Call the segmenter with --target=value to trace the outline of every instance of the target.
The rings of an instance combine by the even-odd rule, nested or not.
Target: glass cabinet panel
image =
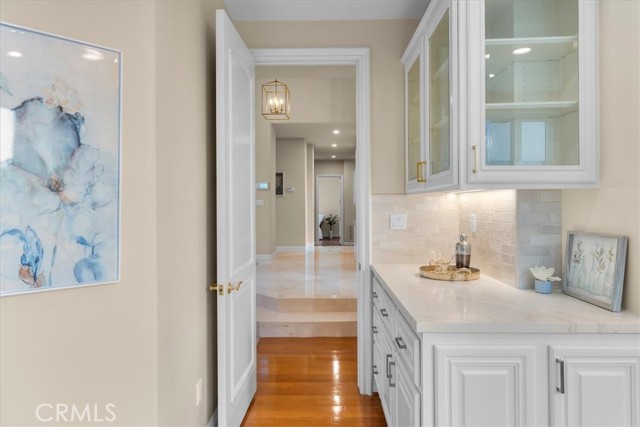
[[[450,133],[450,95],[449,72],[449,11],[447,11],[442,18],[428,40],[429,64],[429,127],[428,131],[429,163],[428,175],[433,175],[450,170],[451,161],[450,152],[451,148]]]
[[[486,140],[485,161],[487,166],[520,166],[579,165],[578,112],[578,0],[485,0],[485,131]]]
[[[407,175],[409,181],[416,181],[418,177],[417,172],[417,168],[418,164],[421,160],[421,99],[420,68],[420,55],[418,55],[409,69],[407,73],[406,81],[407,87],[407,154],[408,158],[407,167]]]

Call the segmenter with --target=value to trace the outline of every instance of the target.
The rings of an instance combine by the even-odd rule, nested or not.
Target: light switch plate
[[[394,213],[390,215],[390,229],[393,230],[406,230],[407,224],[407,214],[405,213]]]
[[[256,206],[263,206],[264,204],[264,199],[256,199]]]

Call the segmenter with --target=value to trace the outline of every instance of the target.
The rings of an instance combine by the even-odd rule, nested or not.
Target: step
[[[355,311],[343,312],[282,312],[258,306],[257,311],[258,337],[335,337],[356,336],[357,332],[357,320]]]
[[[357,299],[354,297],[341,297],[343,296],[333,297],[329,296],[325,297],[313,297],[309,298],[301,297],[279,297],[258,293],[256,302],[258,306],[280,312],[302,312],[306,313],[321,312],[355,312],[357,309]]]

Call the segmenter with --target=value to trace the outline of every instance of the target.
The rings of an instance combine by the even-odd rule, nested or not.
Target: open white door
[[[216,98],[217,140],[216,144],[217,190],[217,285],[218,385],[218,425],[222,427],[239,426],[256,391],[257,383],[256,368],[255,209],[254,176],[255,114],[255,68],[254,59],[226,14],[223,10],[216,10]]]

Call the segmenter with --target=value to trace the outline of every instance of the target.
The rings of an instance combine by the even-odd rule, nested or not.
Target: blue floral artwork
[[[0,296],[119,281],[120,141],[121,52],[6,24],[0,26]]]

